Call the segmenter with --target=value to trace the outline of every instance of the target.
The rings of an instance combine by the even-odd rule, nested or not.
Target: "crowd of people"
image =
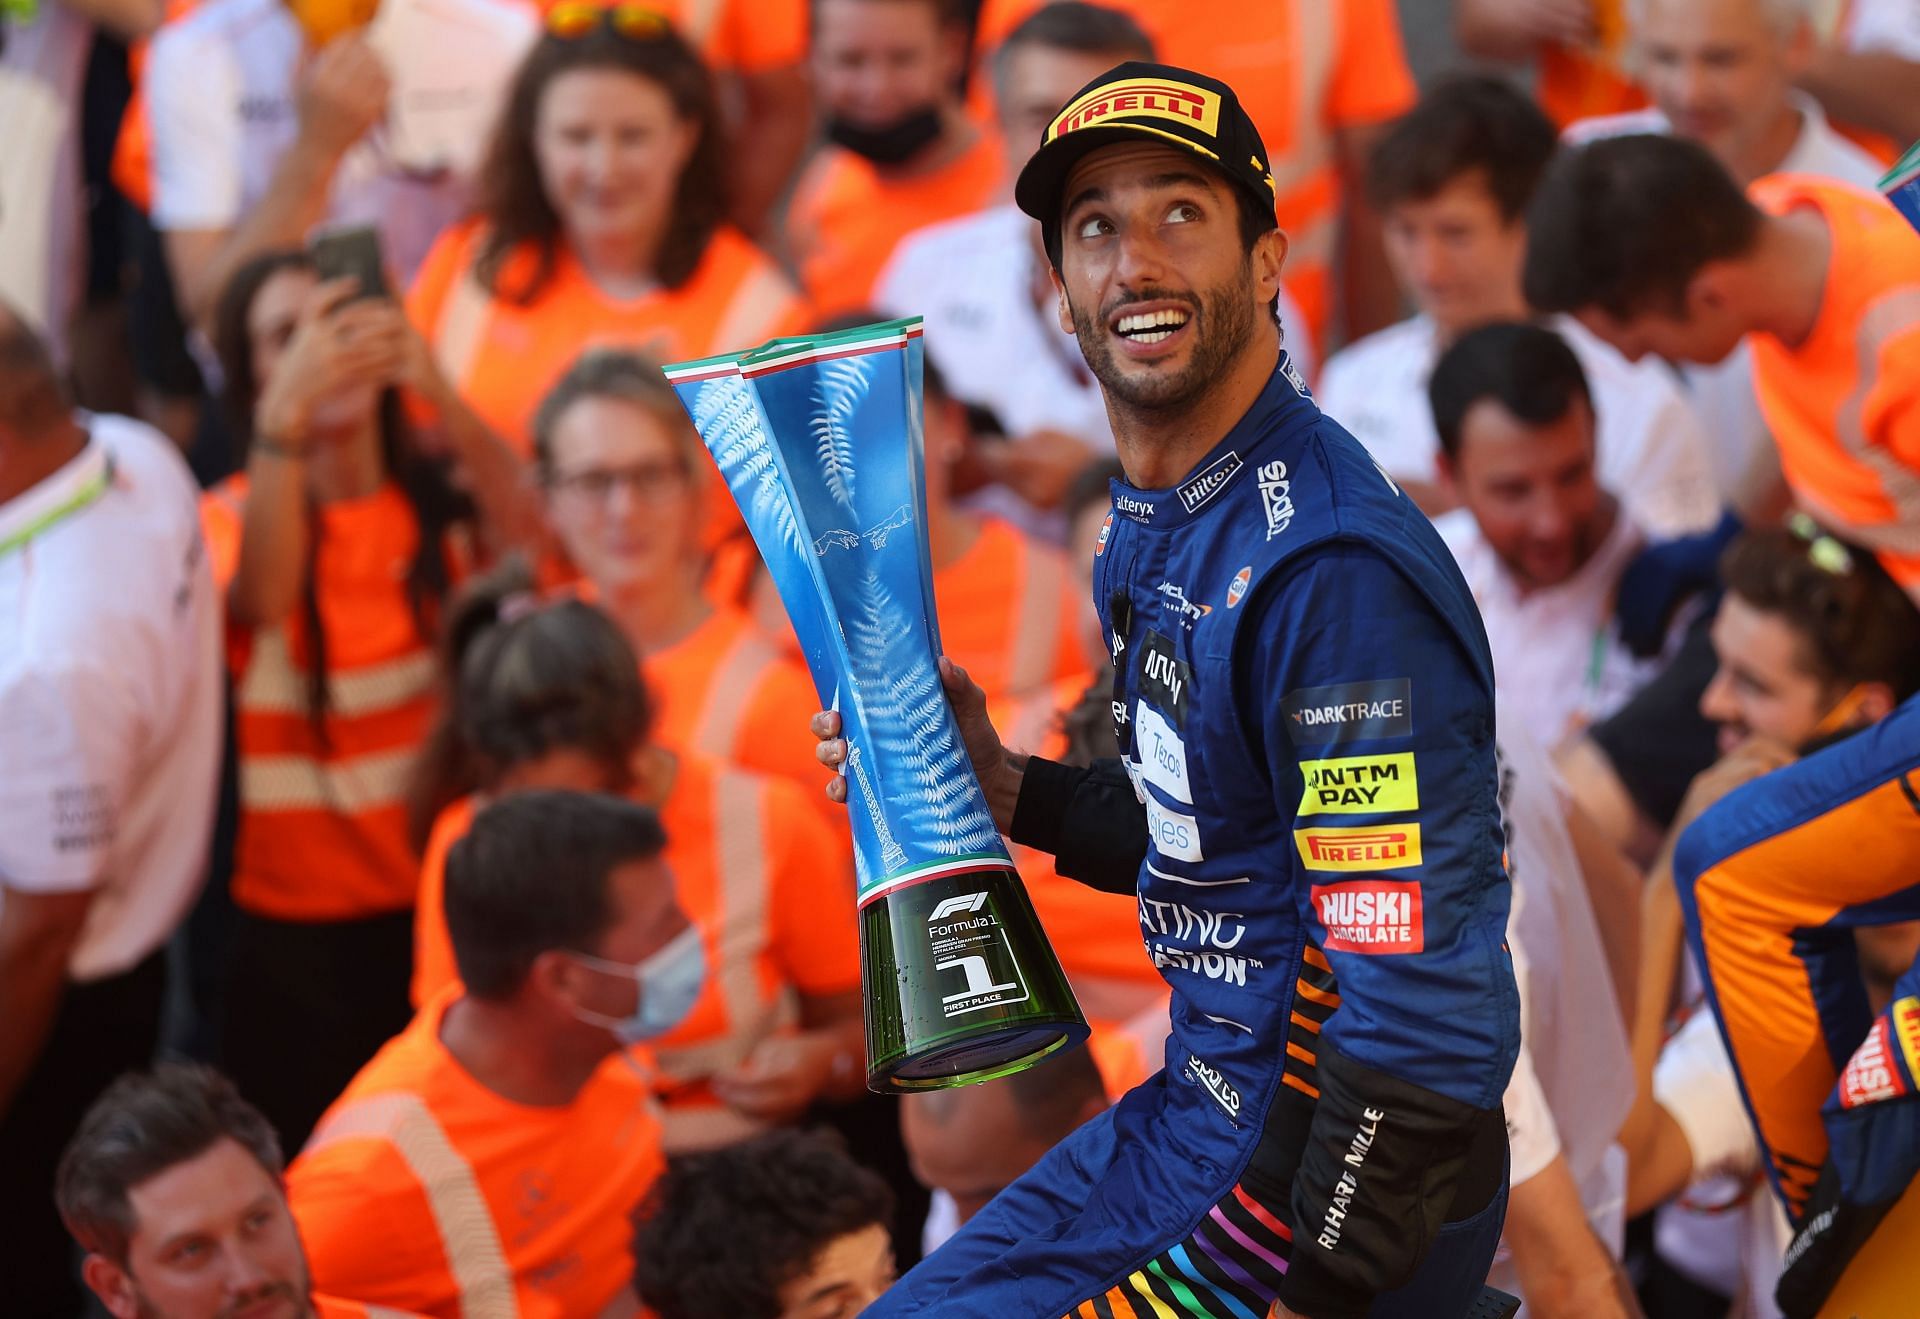
[[[899,1098],[868,1093],[852,838],[809,716],[821,706],[775,589],[661,365],[894,316],[925,316],[926,537],[941,636],[1008,747],[1081,767],[1119,754],[1094,568],[1112,533],[1115,433],[1051,232],[1015,203],[1014,180],[1075,98],[1117,64],[1162,62],[1231,83],[1272,159],[1254,164],[1286,243],[1274,304],[1287,371],[1436,528],[1477,608],[1493,662],[1498,776],[1522,1050],[1504,1095],[1511,1193],[1490,1281],[1538,1317],[1803,1315],[1873,1270],[1909,1283],[1849,1303],[1920,1294],[1920,1273],[1883,1242],[1920,1208],[1920,670],[1920,236],[1875,188],[1897,147],[1920,136],[1920,5],[1800,0],[1455,0],[1456,37],[1476,64],[1415,83],[1391,0],[1202,5],[1144,0],[33,0],[0,4],[0,1221],[0,1312],[29,1316],[371,1315],[832,1319],[858,1314],[1076,1129],[1163,1067],[1182,957],[1164,904],[1075,882],[1040,848],[1012,852],[1093,1033],[1087,1044],[1003,1080]],[[1287,1052],[1305,1059],[1342,999],[1312,922]],[[1300,762],[1290,793],[1353,825],[1376,811],[1387,755],[1350,801],[1336,760]],[[1271,540],[1306,491],[1282,466],[1258,474]],[[1172,1282],[1151,1292],[1155,1316],[1213,1313]]]

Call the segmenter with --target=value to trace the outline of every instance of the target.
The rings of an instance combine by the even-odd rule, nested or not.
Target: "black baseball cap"
[[[1092,150],[1119,142],[1155,141],[1189,151],[1234,183],[1259,205],[1271,210],[1275,201],[1275,186],[1264,145],[1252,120],[1229,85],[1203,74],[1166,64],[1132,61],[1115,66],[1083,87],[1050,122],[1038,149],[1023,168],[1014,188],[1018,207],[1050,230],[1058,220],[1066,181],[1075,164]]]

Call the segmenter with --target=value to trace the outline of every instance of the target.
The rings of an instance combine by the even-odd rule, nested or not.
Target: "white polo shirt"
[[[1596,413],[1596,468],[1601,485],[1618,496],[1655,539],[1706,529],[1718,518],[1719,502],[1700,425],[1669,370],[1657,361],[1630,362],[1567,316],[1544,322],[1568,342],[1585,374]],[[1419,315],[1365,337],[1329,358],[1315,392],[1322,407],[1361,441],[1390,475],[1424,483],[1436,480],[1439,443],[1428,392],[1429,379],[1442,351],[1438,330],[1431,318]]]
[[[176,448],[158,432],[125,417],[83,417],[92,439],[79,455],[32,489],[0,506],[0,748],[0,903],[7,888],[37,892],[96,891],[69,967],[74,980],[90,981],[127,971],[161,946],[184,917],[202,882],[214,813],[222,739],[221,610],[200,531],[197,488]]]
[[[1512,1186],[1521,1185],[1563,1154],[1594,1231],[1617,1257],[1623,1244],[1626,1161],[1614,1140],[1635,1099],[1630,1045],[1593,908],[1565,820],[1567,792],[1552,763],[1529,732],[1522,714],[1496,695],[1496,741],[1500,794],[1512,885],[1508,937],[1520,999],[1522,1051],[1504,1098],[1510,1148]],[[1519,1295],[1518,1279],[1502,1242],[1490,1281]]]
[[[144,81],[151,136],[153,221],[162,231],[229,230],[259,203],[298,132],[298,90],[307,53],[304,35],[283,0],[212,0],[160,30],[151,44]],[[387,116],[399,139],[379,125],[345,155],[333,181],[327,219],[329,224],[370,223],[380,228],[386,259],[404,286],[440,231],[461,216],[468,202],[467,182],[479,152],[454,152],[444,142],[450,121],[488,122],[520,54],[538,29],[523,7],[504,0],[411,0],[374,26],[372,37],[394,85]],[[415,157],[447,158],[448,168],[419,173],[405,167]],[[444,36],[431,44],[417,40],[419,30],[440,27]],[[406,61],[406,50],[415,51],[418,65]]]
[[[1729,357],[1713,365],[1682,364],[1677,373],[1708,438],[1707,451],[1717,488],[1726,502],[1737,503],[1777,485],[1782,480],[1778,456],[1754,392],[1750,351],[1744,341]],[[1866,151],[1834,130],[1816,100],[1798,91],[1789,94],[1802,119],[1801,130],[1778,171],[1826,176],[1875,190],[1883,167]],[[1626,134],[1669,134],[1672,124],[1658,109],[1586,119],[1568,126],[1563,138],[1574,145]]]
[[[1661,659],[1638,660],[1621,641],[1614,609],[1619,576],[1645,542],[1643,534],[1623,507],[1611,531],[1586,562],[1566,581],[1548,588],[1525,589],[1483,535],[1470,510],[1458,509],[1443,515],[1433,523],[1454,556],[1480,610],[1494,661],[1496,686],[1536,738],[1545,746],[1557,746],[1563,738],[1614,711],[1661,669]]]

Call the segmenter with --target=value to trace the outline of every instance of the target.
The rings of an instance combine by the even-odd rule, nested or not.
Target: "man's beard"
[[[316,1312],[312,1304],[310,1283],[303,1279],[298,1292],[289,1284],[278,1284],[242,1298],[222,1311],[223,1316],[257,1304],[270,1296],[282,1295],[295,1300],[300,1319],[315,1319]],[[136,1285],[134,1295],[140,1319],[171,1319],[166,1313],[155,1306]]]
[[[1101,310],[1098,320],[1078,306],[1072,308],[1076,337],[1088,366],[1109,398],[1137,411],[1176,411],[1186,407],[1219,381],[1220,376],[1253,338],[1257,317],[1252,298],[1251,262],[1244,265],[1241,279],[1208,290],[1205,294],[1179,293],[1150,286],[1125,293]],[[1186,367],[1175,372],[1155,371],[1142,375],[1130,374],[1114,352],[1106,327],[1128,306],[1158,301],[1178,302],[1188,307],[1195,336]]]

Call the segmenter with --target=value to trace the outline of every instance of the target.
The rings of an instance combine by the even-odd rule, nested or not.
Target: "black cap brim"
[[[1057,138],[1038,149],[1022,169],[1014,188],[1015,203],[1024,212],[1044,225],[1058,221],[1068,179],[1075,166],[1090,153],[1110,145],[1151,143],[1185,151],[1237,184],[1230,172],[1224,169],[1217,157],[1175,134],[1156,131],[1149,126],[1127,123],[1091,126]]]

